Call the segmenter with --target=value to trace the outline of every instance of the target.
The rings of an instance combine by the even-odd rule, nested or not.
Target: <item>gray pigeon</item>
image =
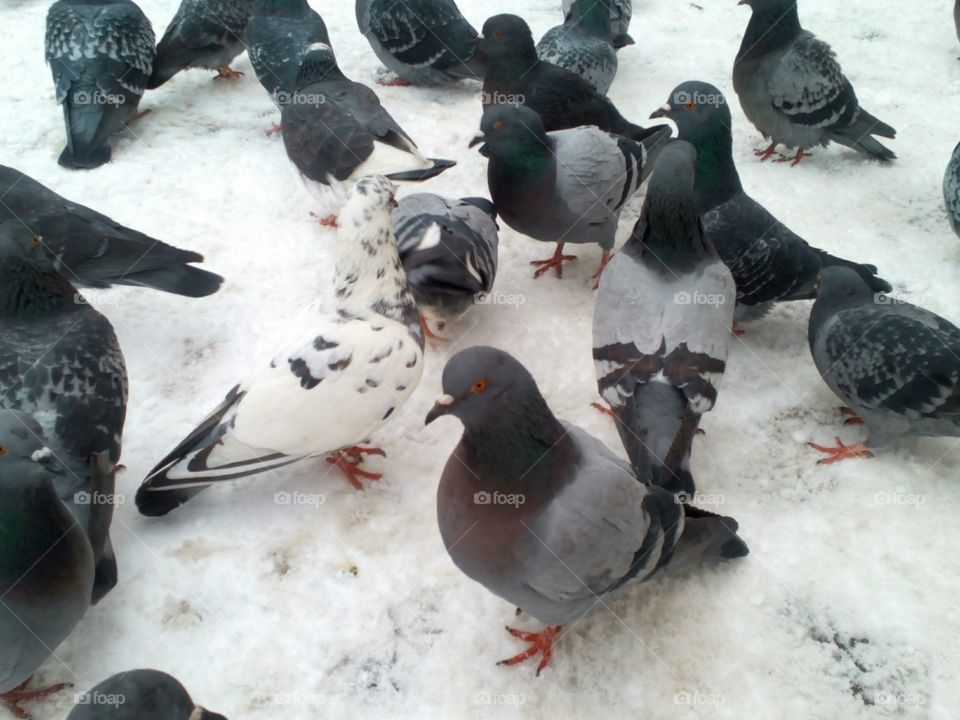
[[[453,0],[356,0],[356,18],[361,32],[367,39],[380,61],[400,78],[400,82],[391,84],[432,86],[456,81],[464,78],[482,80],[485,68],[482,61],[477,55],[475,43],[478,33],[463,16]]]
[[[632,15],[632,0],[595,0],[599,3],[606,5],[609,13],[609,33],[611,41],[616,49],[635,44],[634,40],[628,33]],[[562,4],[565,18],[569,18],[576,3],[584,0],[563,0]]]
[[[499,238],[494,205],[486,198],[466,198],[455,200],[428,193],[417,193],[401,199],[393,216],[393,228],[409,286],[421,311],[427,306],[443,319],[457,317],[492,290],[497,270]],[[423,320],[426,335],[433,335]]]
[[[181,250],[118,223],[110,218],[64,198],[16,169],[0,165],[0,223],[21,222],[42,239],[42,243],[55,260],[55,264],[71,281],[82,286],[104,288],[115,284],[146,287],[190,297],[202,297],[215,293],[223,282],[223,277],[189,265],[203,261],[203,256],[193,252]]]
[[[946,211],[953,231],[960,237],[960,142],[954,150],[945,172],[943,183],[943,191]]]
[[[597,278],[602,273],[614,244],[621,210],[650,172],[653,161],[670,134],[669,127],[639,143],[592,127],[581,127],[547,133],[539,116],[527,107],[503,105],[489,107],[483,115],[480,135],[471,142],[471,147],[483,143],[480,153],[488,158],[488,186],[498,214],[511,228],[536,240],[558,244],[553,258],[531,263],[538,266],[535,278],[553,268],[558,278],[562,277],[562,262],[576,258],[562,253],[566,243],[598,243],[604,252]]]
[[[555,418],[530,374],[513,356],[491,347],[473,347],[454,355],[443,371],[443,394],[425,419],[428,424],[443,415],[452,415],[463,421],[464,433],[445,466],[437,492],[437,513],[441,535],[451,559],[467,576],[549,626],[536,634],[509,629],[511,634],[532,644],[528,650],[502,663],[512,665],[542,653],[537,673],[549,663],[553,644],[562,629],[596,608],[631,581],[645,582],[663,568],[708,559],[729,559],[748,555],[748,548],[737,535],[737,521],[683,506],[671,493],[650,483],[649,462],[640,476],[593,435]]]
[[[800,26],[796,0],[741,0],[740,4],[749,5],[753,11],[734,65],[733,83],[746,116],[771,144],[766,150],[758,153],[764,160],[772,155],[778,143],[797,148],[796,156],[784,159],[797,164],[808,154],[805,150],[817,145],[825,146],[834,141],[877,159],[889,161],[897,156],[873,137],[895,138],[896,131],[860,107],[852,85],[844,75],[831,47]]]
[[[960,39],[960,0],[956,0],[954,8],[954,16],[955,28],[958,39]]]
[[[233,70],[229,65],[245,48],[242,40],[244,31],[251,15],[254,0],[183,0],[157,47],[157,60],[147,88],[154,89],[161,86],[182,70],[193,68],[202,68],[217,71],[216,79],[241,77],[242,73]]]
[[[250,59],[258,79],[276,105],[281,107],[287,103],[296,90],[296,81],[303,59],[314,44],[320,43],[330,46],[330,41],[326,26],[321,16],[311,8],[307,0],[255,0],[253,7],[253,13],[246,30],[246,40]]]
[[[537,55],[542,60],[564,68],[575,73],[591,84],[599,93],[607,93],[617,73],[618,63],[616,52],[609,31],[610,26],[608,0],[576,0],[564,23],[547,31],[536,46]]]
[[[77,703],[65,720],[228,720],[224,716],[209,711],[193,702],[188,692],[177,679],[168,674],[153,669],[140,669],[119,673],[108,678],[78,697]]]
[[[253,375],[230,390],[220,406],[153,468],[136,495],[139,512],[150,517],[168,514],[211,485],[276,469],[304,459],[327,456],[327,462],[341,469],[355,488],[362,489],[361,479],[378,479],[380,475],[359,469],[364,455],[384,454],[382,450],[358,445],[397,411],[415,390],[422,374],[424,338],[419,325],[417,307],[409,291],[392,231],[395,186],[384,177],[371,176],[358,181],[348,195],[337,234],[338,255],[329,302],[317,300],[298,316],[296,324],[285,333],[286,342],[281,351]]]
[[[746,322],[763,316],[778,302],[814,299],[816,292],[816,281],[822,267],[841,265],[853,268],[878,292],[891,291],[890,284],[876,276],[876,267],[851,262],[812,247],[778,220],[761,205],[745,193],[733,160],[732,147],[732,117],[725,98],[717,88],[707,83],[693,81],[683,83],[673,90],[667,103],[650,117],[673,119],[679,130],[679,138],[694,145],[698,156],[694,189],[696,206],[708,238],[731,271],[737,286],[736,322]]]
[[[117,568],[109,536],[113,508],[116,465],[119,459],[127,396],[127,379],[124,360],[110,322],[87,303],[53,267],[39,241],[30,237],[17,222],[0,225],[0,341],[0,403],[6,408],[33,414],[42,426],[46,442],[63,469],[55,484],[57,491],[87,533],[98,568],[92,601],[96,604],[117,582]]]
[[[22,449],[39,446],[33,434],[37,427],[30,417],[0,411],[0,524],[3,540],[0,547],[0,706],[5,706],[18,718],[29,718],[22,705],[58,692],[68,685],[62,684],[39,690],[27,690],[29,679],[71,633],[89,608],[94,579],[94,559],[90,544],[77,521],[59,498],[53,484],[56,478],[44,465],[22,456]]]
[[[653,464],[653,483],[674,492],[692,494],[696,488],[690,470],[691,443],[702,415],[714,407],[730,341],[736,291],[733,277],[705,236],[695,207],[694,182],[696,151],[686,141],[674,141],[662,151],[653,172],[642,213],[626,244],[610,263],[601,280],[594,316],[593,351],[600,394],[610,405],[624,445],[638,475],[651,460]]]
[[[814,362],[827,385],[869,429],[869,438],[866,444],[846,446],[837,438],[838,445],[832,448],[813,446],[829,456],[820,462],[831,463],[845,458],[870,456],[870,450],[907,436],[960,436],[960,329],[948,321],[922,308],[875,293],[855,272],[842,266],[823,269],[817,297],[809,321],[809,342]]]
[[[129,0],[58,0],[50,8],[47,16],[45,54],[53,76],[57,102],[63,107],[67,144],[58,161],[61,166],[73,169],[91,169],[107,163],[112,156],[108,140],[136,118],[138,106],[153,70],[156,54],[154,33],[150,22],[137,5]]]
[[[432,178],[455,165],[455,161],[430,159],[423,156],[415,144],[384,108],[373,90],[344,76],[337,64],[331,48],[324,44],[314,44],[304,58],[298,76],[295,99],[282,108],[282,135],[288,157],[299,171],[308,189],[315,194],[328,213],[323,220],[329,225],[348,191],[359,178],[370,175],[381,175],[395,181],[420,181]]]

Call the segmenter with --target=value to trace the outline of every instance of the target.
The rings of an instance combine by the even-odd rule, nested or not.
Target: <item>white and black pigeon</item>
[[[813,446],[828,456],[820,462],[832,463],[845,458],[871,456],[870,450],[909,436],[960,436],[960,329],[945,319],[917,306],[877,294],[855,273],[846,267],[823,269],[818,295],[809,320],[809,344],[814,361],[825,382],[870,431],[866,444],[845,445],[837,438],[837,447]]]
[[[677,503],[674,495],[650,482],[649,462],[641,475],[593,435],[554,416],[529,372],[513,356],[491,347],[473,347],[456,354],[443,371],[443,393],[425,420],[428,424],[443,415],[453,415],[462,421],[465,431],[445,466],[437,492],[437,514],[441,535],[451,559],[467,576],[548,626],[541,633],[507,629],[513,636],[531,644],[527,650],[501,663],[512,665],[542,654],[537,673],[550,662],[554,642],[561,636],[562,629],[604,604],[629,583],[649,580],[661,570],[706,560],[724,560],[747,556],[748,548],[737,534],[738,522]]]
[[[763,316],[778,302],[809,300],[815,298],[817,278],[822,267],[841,265],[852,268],[877,292],[889,292],[892,286],[876,275],[877,267],[848,261],[811,246],[788,228],[745,192],[734,162],[732,147],[732,117],[725,98],[716,87],[704,82],[690,81],[675,87],[666,103],[651,118],[668,118],[677,124],[680,139],[692,144],[698,153],[694,188],[696,207],[708,238],[732,273],[737,285],[736,322],[747,322]]]
[[[873,116],[860,106],[851,83],[845,76],[830,46],[800,26],[796,0],[742,0],[739,4],[751,6],[753,12],[734,65],[733,83],[746,117],[772,143],[766,150],[757,152],[764,160],[773,155],[777,144],[798,148],[791,160],[795,165],[808,155],[805,150],[818,145],[827,146],[832,140],[875,159],[890,161],[897,156],[872,136],[895,139],[896,130]]]
[[[393,217],[393,226],[401,258],[411,291],[420,309],[425,335],[433,335],[422,314],[427,308],[442,320],[453,319],[462,314],[493,288],[498,264],[499,231],[494,204],[485,198],[451,199],[428,193],[418,193],[401,198]]]
[[[653,483],[677,493],[692,494],[696,489],[690,469],[691,444],[702,415],[714,408],[731,337],[736,290],[733,277],[705,236],[694,202],[695,150],[689,143],[675,140],[660,153],[650,182],[642,214],[626,244],[610,263],[602,277],[595,307],[593,331],[593,349],[599,392],[610,405],[625,448],[639,474],[643,463],[653,461]]]
[[[562,253],[565,244],[597,243],[602,248],[603,256],[596,278],[602,273],[614,244],[621,210],[649,174],[656,156],[669,137],[669,127],[640,143],[588,126],[547,133],[539,116],[527,107],[502,105],[489,107],[483,114],[480,133],[471,143],[471,147],[483,143],[480,151],[488,160],[488,187],[499,217],[513,229],[536,240],[558,244],[551,259],[531,262],[538,267],[535,278],[553,268],[558,278],[562,276],[562,263],[576,258]]]
[[[955,147],[945,172],[943,183],[943,191],[945,206],[949,221],[954,233],[960,236],[960,143]]]
[[[93,602],[98,602],[117,583],[117,567],[109,535],[115,496],[115,473],[120,454],[127,399],[127,378],[124,359],[110,322],[93,308],[53,266],[40,242],[16,222],[0,225],[0,402],[4,408],[32,414],[41,425],[45,441],[62,470],[54,485],[89,537],[97,566]]]
[[[201,68],[218,71],[215,79],[235,79],[243,74],[233,70],[229,64],[244,51],[243,34],[251,15],[254,0],[183,0],[157,46],[157,60],[147,88],[152,89],[160,87],[181,71],[193,68]]]
[[[632,0],[595,0],[599,3],[606,5],[609,13],[609,33],[611,41],[616,49],[635,44],[634,40],[628,33],[632,15]],[[576,3],[584,0],[563,0],[562,4],[565,18],[569,18]]]
[[[436,176],[455,165],[455,161],[427,159],[386,110],[373,90],[344,76],[337,64],[332,49],[326,44],[315,44],[303,59],[295,90],[295,100],[282,107],[282,133],[287,155],[299,171],[307,187],[320,202],[324,224],[332,224],[343,197],[357,179],[369,175],[382,175],[393,181],[422,181]]]
[[[31,677],[71,633],[86,613],[90,605],[94,580],[94,557],[89,541],[74,517],[58,496],[54,486],[57,477],[43,464],[23,455],[25,448],[42,447],[33,435],[39,428],[30,416],[0,409],[0,527],[3,539],[0,548],[0,707],[5,707],[17,718],[30,718],[23,705],[59,692],[66,684],[32,690],[27,687]]]
[[[76,704],[65,720],[228,720],[222,715],[209,711],[195,703],[182,683],[167,673],[150,669],[138,669],[118,673],[101,682],[85,693],[78,695]],[[110,701],[119,698],[123,701]]]
[[[75,284],[90,287],[103,288],[115,285],[147,287],[189,297],[203,297],[216,292],[223,282],[223,277],[191,265],[203,261],[203,256],[197,253],[178,249],[121,224],[91,209],[62,197],[32,178],[13,168],[0,165],[0,223],[21,222],[36,236],[40,237],[43,245],[53,257],[55,266]]]
[[[331,46],[326,26],[321,16],[311,8],[307,0],[254,0],[252,16],[246,30],[246,39],[250,60],[258,79],[275,104],[280,107],[286,104],[295,92],[302,61],[313,45],[320,43]]]
[[[369,42],[376,55],[387,68],[398,76],[399,81],[385,84],[433,86],[465,79],[482,80],[485,68],[482,59],[477,55],[475,42],[479,34],[460,12],[454,0],[356,0],[356,16],[359,29]]]
[[[381,476],[359,469],[363,455],[383,451],[357,446],[396,412],[415,389],[422,375],[424,342],[415,301],[409,291],[392,230],[391,214],[395,204],[393,183],[381,176],[370,176],[355,182],[341,214],[332,301],[316,300],[289,331],[286,346],[266,366],[230,390],[222,404],[152,470],[137,493],[136,501],[141,513],[151,516],[165,515],[211,485],[272,470],[308,458],[324,456],[343,471],[354,487],[363,488],[359,478],[376,479]]]
[[[616,52],[610,33],[610,17],[609,0],[575,0],[563,24],[552,28],[546,32],[536,46],[537,55],[542,60],[574,72],[588,82],[601,94],[607,93],[617,73],[618,63]]]
[[[132,0],[58,0],[49,9],[46,26],[45,55],[52,72],[57,102],[63,107],[67,144],[58,161],[61,166],[73,169],[89,169],[99,167],[111,159],[110,139],[136,118],[139,104],[153,70],[156,54],[154,33],[150,21]]]

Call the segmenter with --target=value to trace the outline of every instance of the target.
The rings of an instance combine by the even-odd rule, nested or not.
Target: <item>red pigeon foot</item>
[[[45,698],[60,692],[73,686],[69,683],[59,683],[43,689],[29,691],[25,689],[29,682],[29,678],[19,686],[4,694],[0,694],[0,704],[9,709],[16,718],[23,720],[32,720],[32,716],[20,705],[24,703],[31,702]]]
[[[734,337],[738,337],[744,335],[746,331],[738,327],[736,321],[735,321],[731,329],[731,333]]]
[[[534,278],[538,278],[552,268],[555,270],[557,278],[562,279],[563,275],[563,262],[576,260],[576,256],[562,254],[563,245],[559,243],[554,254],[551,258],[545,260],[531,261],[530,264],[538,267],[534,274]]]
[[[813,153],[807,153],[801,148],[799,148],[794,156],[782,156],[774,162],[783,163],[790,162],[792,167],[797,165],[806,157],[812,157]]]
[[[365,479],[373,481],[381,479],[382,474],[368,472],[360,468],[364,455],[376,455],[383,456],[387,455],[382,449],[353,446],[330,454],[327,458],[327,462],[338,467],[344,474],[352,486],[360,491],[365,489],[361,479]]]
[[[611,417],[615,417],[613,411],[608,407],[600,403],[595,402],[590,405],[600,413]]]
[[[858,457],[867,458],[873,457],[873,453],[864,444],[860,443],[849,446],[843,444],[839,437],[834,437],[837,443],[837,447],[831,447],[823,446],[813,443],[808,443],[812,448],[829,456],[818,461],[818,464],[831,464],[845,459]]]
[[[316,219],[321,226],[334,228],[338,228],[337,215],[332,214],[322,217],[311,211],[310,216]]]
[[[863,425],[864,421],[859,417],[855,411],[847,407],[841,407],[837,410],[848,419],[844,420],[844,425]]]
[[[236,71],[229,67],[229,65],[225,65],[217,69],[217,74],[213,80],[233,79],[237,79],[244,76],[243,72]]]
[[[421,313],[420,318],[420,323],[421,329],[427,339],[433,340],[437,342],[448,342],[448,339],[442,336],[435,334],[431,329],[425,317]]]
[[[412,83],[402,78],[398,77],[392,80],[378,79],[375,81],[380,85],[384,87],[411,87]]]
[[[528,649],[515,656],[499,662],[498,665],[516,665],[542,653],[542,657],[538,665],[536,674],[538,675],[551,661],[554,637],[560,633],[562,626],[549,626],[540,632],[526,632],[507,627],[506,629],[512,636],[532,644]]]
[[[598,271],[591,277],[594,281],[593,290],[598,290],[601,276],[611,258],[611,252],[604,250],[602,254],[601,262]]]
[[[765,161],[771,157],[775,154],[776,143],[772,143],[769,147],[764,150],[755,150],[754,153],[758,158],[759,156],[761,162]]]
[[[282,126],[281,123],[274,123],[271,127],[266,133],[266,137],[272,137],[281,134],[282,130]]]

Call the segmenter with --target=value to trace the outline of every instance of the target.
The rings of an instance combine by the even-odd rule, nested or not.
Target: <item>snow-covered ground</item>
[[[37,675],[38,683],[72,681],[79,691],[124,668],[153,667],[178,675],[199,702],[232,718],[569,718],[573,717],[861,719],[887,717],[946,720],[960,716],[958,501],[960,452],[953,439],[912,441],[867,460],[820,467],[806,441],[858,440],[861,430],[843,427],[837,400],[820,380],[806,349],[807,303],[781,307],[734,342],[717,409],[706,418],[694,455],[694,473],[710,507],[737,518],[752,552],[746,560],[633,587],[567,633],[540,679],[530,665],[507,669],[494,664],[526,647],[503,632],[515,610],[459,573],[448,558],[436,529],[434,495],[440,471],[461,430],[454,419],[423,427],[447,354],[471,344],[497,344],[528,364],[557,415],[580,424],[622,452],[613,424],[589,408],[597,393],[591,356],[592,274],[600,249],[582,248],[564,280],[532,278],[528,261],[552,251],[503,227],[497,292],[519,297],[516,304],[479,306],[447,333],[455,342],[429,347],[424,382],[404,411],[375,439],[390,455],[371,464],[386,476],[364,493],[355,491],[321,459],[207,492],[163,520],[139,517],[132,496],[146,472],[214,406],[237,379],[273,354],[272,340],[297,309],[328,288],[332,235],[309,218],[311,203],[277,139],[264,133],[279,116],[243,56],[235,66],[247,76],[236,82],[213,82],[207,71],[186,72],[143,100],[153,112],[115,145],[113,162],[93,172],[69,172],[55,164],[65,135],[42,50],[46,1],[7,0],[0,9],[2,162],[14,165],[63,194],[178,246],[198,250],[228,282],[213,298],[191,300],[133,288],[89,295],[117,330],[129,367],[131,390],[119,490],[127,496],[112,526],[122,580]],[[635,0],[632,47],[623,50],[611,96],[625,115],[640,123],[685,79],[717,84],[733,103],[735,152],[746,189],[809,242],[845,257],[875,263],[901,294],[958,323],[960,243],[947,226],[940,189],[943,170],[959,134],[955,125],[960,64],[948,0],[801,0],[801,21],[833,44],[864,106],[899,130],[896,162],[887,168],[836,145],[795,167],[757,163],[752,151],[763,144],[734,101],[730,70],[750,13],[732,0]],[[484,159],[466,147],[479,123],[478,86],[464,83],[445,89],[376,88],[387,108],[431,156],[456,158],[460,165],[421,189],[457,196],[486,194]],[[344,72],[372,84],[379,63],[357,29],[350,0],[317,1]],[[489,14],[512,10],[528,18],[537,37],[560,19],[559,0],[463,0],[460,7],[478,28]],[[141,0],[159,36],[179,0]],[[69,691],[35,708],[38,720],[65,716],[73,697]],[[634,222],[638,204],[622,221],[621,240]],[[276,493],[295,493],[299,504],[276,503]]]

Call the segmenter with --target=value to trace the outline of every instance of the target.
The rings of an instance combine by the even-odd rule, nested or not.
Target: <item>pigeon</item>
[[[21,704],[52,695],[68,686],[63,684],[39,690],[26,689],[30,678],[72,632],[89,609],[94,583],[94,557],[89,541],[71,513],[58,496],[54,486],[56,476],[40,463],[22,455],[21,448],[38,446],[31,433],[37,424],[29,416],[25,416],[30,432],[25,432],[22,416],[0,409],[0,527],[4,533],[0,547],[0,703],[18,718],[30,718]]]
[[[484,108],[496,105],[523,105],[539,114],[547,132],[593,124],[602,130],[624,136],[639,142],[661,131],[664,127],[645,128],[632,124],[622,116],[607,97],[573,71],[539,60],[529,26],[523,19],[514,15],[505,14],[492,17],[484,24],[482,37],[478,45],[487,62],[487,67],[482,96]]]
[[[23,223],[42,243],[55,261],[55,266],[75,284],[88,287],[103,288],[118,285],[146,287],[189,297],[204,297],[216,292],[224,281],[221,276],[189,265],[203,261],[202,255],[172,247],[156,239],[120,224],[110,218],[62,197],[32,178],[13,168],[0,165],[0,223],[15,221]]]
[[[137,507],[146,516],[163,516],[212,484],[273,470],[303,459],[326,455],[329,463],[340,468],[355,487],[363,489],[359,478],[378,479],[378,475],[359,469],[363,454],[383,454],[382,450],[356,445],[395,413],[416,388],[422,374],[424,341],[416,305],[408,288],[392,232],[391,212],[395,204],[393,183],[380,175],[359,179],[349,193],[338,232],[338,260],[334,276],[334,303],[314,302],[289,335],[291,340],[266,368],[230,389],[223,403],[151,471],[136,495]]]
[[[635,44],[634,40],[628,33],[630,23],[632,15],[632,0],[595,0],[608,6],[609,18],[609,33],[611,41],[616,49],[620,49],[626,46]],[[564,18],[569,18],[575,4],[584,0],[563,0]]]
[[[400,200],[393,217],[393,228],[409,287],[421,311],[427,306],[443,319],[458,317],[493,289],[497,268],[499,239],[495,208],[487,198],[466,198],[455,200],[428,193],[416,193]],[[433,334],[423,320],[424,332],[428,337]]]
[[[694,189],[696,207],[708,238],[732,273],[737,285],[735,319],[738,323],[751,321],[766,315],[776,302],[814,299],[816,292],[816,281],[822,267],[838,265],[850,267],[860,274],[877,292],[891,291],[891,285],[876,276],[877,267],[850,262],[813,247],[785,226],[761,205],[745,193],[735,166],[732,153],[732,117],[724,95],[709,83],[690,81],[676,87],[665,105],[653,113],[652,118],[668,118],[677,124],[680,139],[691,143],[698,154]]]
[[[334,211],[342,202],[342,197],[357,179],[367,175],[379,174],[396,181],[422,181],[436,176],[455,165],[455,161],[428,159],[422,155],[415,144],[383,107],[376,95],[368,86],[347,79],[338,67],[331,48],[323,43],[312,45],[303,61],[298,76],[294,102],[290,102],[282,108],[282,135],[287,154],[300,173],[306,185],[331,212],[323,220],[324,224],[335,224]]]
[[[77,703],[65,720],[228,720],[222,715],[211,712],[193,702],[188,692],[177,679],[166,673],[150,669],[140,669],[123,672],[113,675],[78,697]]]
[[[485,69],[482,59],[477,56],[475,42],[478,37],[476,30],[463,16],[453,0],[357,0],[355,8],[357,21],[360,31],[369,42],[380,61],[400,78],[400,82],[387,84],[434,86],[466,79],[482,80]]]
[[[867,426],[869,437],[866,443],[846,446],[837,438],[837,447],[813,446],[828,455],[821,462],[830,463],[851,457],[870,457],[871,450],[908,436],[960,436],[960,329],[945,319],[917,306],[877,293],[849,268],[828,266],[821,274],[821,282],[809,321],[809,343],[815,365],[831,390],[848,405],[853,416]]]
[[[610,36],[610,28],[608,0],[575,0],[570,13],[562,25],[551,28],[541,39],[535,48],[540,59],[566,69],[577,74],[602,94],[607,93],[617,73],[618,63],[616,52]]]
[[[875,139],[873,135],[894,139],[897,131],[860,107],[852,85],[844,75],[831,47],[811,33],[801,28],[796,0],[740,0],[739,4],[751,6],[753,13],[734,64],[733,83],[746,117],[772,143],[766,150],[756,152],[764,160],[773,155],[777,144],[798,148],[793,158],[783,158],[795,165],[808,155],[806,149],[834,141],[879,160],[888,161],[896,158],[895,154]]]
[[[47,17],[45,48],[46,61],[51,68],[58,103],[63,107],[67,144],[58,161],[61,166],[72,169],[93,169],[111,160],[110,138],[137,118],[137,108],[153,70],[156,54],[154,33],[150,22],[137,5],[129,0],[59,0],[50,7]]]
[[[193,68],[202,68],[218,71],[215,79],[238,78],[244,74],[231,69],[230,63],[244,51],[243,34],[251,15],[254,0],[183,0],[157,47],[157,57],[153,72],[147,87],[153,89],[160,87],[182,70]]]
[[[955,234],[960,235],[960,142],[954,149],[944,176],[943,187],[945,206],[950,224]]]
[[[550,662],[553,645],[565,626],[576,622],[630,582],[645,582],[661,570],[707,559],[731,559],[748,555],[748,546],[737,536],[737,521],[685,506],[666,490],[650,483],[650,472],[640,475],[589,432],[555,418],[527,369],[508,353],[489,347],[471,347],[453,356],[443,371],[443,394],[425,419],[428,424],[444,415],[453,415],[462,421],[465,431],[443,470],[437,493],[437,516],[443,542],[454,564],[469,577],[548,626],[543,632],[529,633],[507,628],[513,636],[532,643],[529,649],[501,663],[513,665],[542,653],[537,674]]]
[[[535,278],[553,268],[558,278],[562,277],[562,263],[576,257],[562,254],[565,243],[598,243],[604,252],[600,268],[594,279],[602,273],[613,247],[621,210],[650,172],[654,160],[669,136],[668,128],[640,143],[591,127],[581,127],[547,133],[537,113],[525,106],[494,106],[485,111],[481,124],[481,134],[471,142],[471,147],[483,143],[479,151],[488,159],[488,186],[498,215],[513,229],[536,240],[558,243],[553,258],[531,263],[538,267]]]
[[[123,356],[110,322],[93,308],[52,265],[40,242],[16,223],[5,223],[0,230],[0,407],[32,414],[40,422],[46,442],[63,471],[54,484],[61,499],[66,503],[89,538],[96,563],[96,581],[91,600],[95,604],[116,585],[117,567],[109,536],[115,496],[115,472],[120,453],[127,398],[127,377]]]
[[[955,29],[959,41],[960,39],[960,0],[956,0],[954,7],[954,15]]]
[[[595,308],[593,331],[593,354],[600,393],[610,406],[625,448],[638,475],[645,463],[653,462],[653,483],[675,493],[694,494],[695,484],[690,469],[691,444],[702,415],[713,408],[726,362],[732,327],[736,289],[732,275],[705,236],[695,205],[694,190],[696,151],[688,142],[674,141],[661,152],[651,178],[642,213],[623,249],[613,258],[602,277]]]
[[[250,60],[259,81],[278,107],[286,105],[295,92],[298,74],[303,59],[314,44],[331,44],[325,23],[320,15],[312,9],[306,0],[255,0],[253,7],[253,13],[246,30],[246,39]]]

